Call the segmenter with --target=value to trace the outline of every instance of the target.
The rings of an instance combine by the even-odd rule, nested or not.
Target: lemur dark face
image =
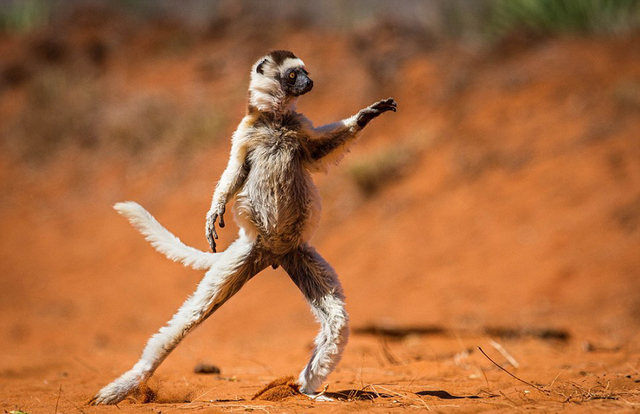
[[[313,87],[313,82],[308,75],[308,72],[302,67],[294,67],[287,70],[284,75],[280,80],[282,87],[287,93],[289,95],[298,96],[308,93]]]
[[[296,98],[311,91],[313,87],[313,82],[310,78],[303,61],[296,57],[292,52],[284,50],[274,50],[256,62],[252,69],[249,91],[249,110],[256,109],[262,112],[275,112],[287,109],[291,104],[295,105]]]

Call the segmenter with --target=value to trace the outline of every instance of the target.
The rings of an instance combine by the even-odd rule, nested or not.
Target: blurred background
[[[323,199],[323,218],[313,242],[342,278],[353,326],[408,326],[473,332],[497,328],[518,332],[560,332],[583,338],[593,334],[624,342],[640,327],[640,1],[628,0],[328,0],[324,1],[0,0],[0,337],[2,374],[19,373],[41,360],[40,369],[80,359],[88,374],[109,367],[100,384],[135,361],[147,337],[168,319],[202,275],[165,260],[110,207],[117,201],[136,200],[186,243],[205,250],[204,223],[213,190],[227,160],[231,134],[244,115],[250,64],[272,49],[289,49],[305,61],[316,87],[297,107],[318,125],[345,118],[377,100],[393,95],[399,111],[374,120],[341,165],[315,177]],[[304,301],[283,271],[264,271],[189,339],[176,363],[192,355],[250,353],[287,346],[299,334],[305,344],[317,329]],[[222,248],[234,240],[236,229],[230,224],[220,232]]]

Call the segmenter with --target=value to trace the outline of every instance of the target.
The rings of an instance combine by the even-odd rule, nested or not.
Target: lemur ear
[[[260,74],[264,74],[262,66],[267,62],[267,59],[265,59],[261,61],[256,68],[256,72]]]

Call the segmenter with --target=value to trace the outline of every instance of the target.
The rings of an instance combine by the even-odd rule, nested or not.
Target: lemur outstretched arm
[[[216,220],[219,218],[219,224],[221,228],[225,227],[224,219],[224,215],[228,201],[240,190],[249,172],[250,167],[246,159],[248,144],[246,137],[247,135],[244,130],[246,122],[242,122],[232,137],[232,146],[228,163],[215,189],[210,210],[207,214],[206,225],[206,237],[213,252],[216,252],[216,245],[215,241],[218,237],[215,227]]]
[[[348,145],[367,124],[374,118],[385,112],[390,111],[396,112],[397,104],[392,98],[389,98],[375,103],[361,110],[355,115],[339,122],[313,129],[310,131],[309,150],[312,164],[319,164],[322,166],[331,162],[336,163],[341,159],[348,147]]]

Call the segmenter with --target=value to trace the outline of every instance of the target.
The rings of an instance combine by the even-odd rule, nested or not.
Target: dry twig
[[[408,397],[408,396],[392,390],[386,388],[379,385],[380,388],[385,391],[402,398],[407,400],[411,402],[419,402],[421,408],[426,408],[430,412],[430,408],[427,404],[423,399],[418,397],[414,398]]]
[[[59,389],[58,395],[56,401],[55,409],[54,410],[54,414],[57,414],[58,410],[58,406],[61,394],[62,388],[62,384],[60,384]]]
[[[543,389],[538,386],[535,385],[516,376],[498,364],[485,353],[481,347],[478,347],[479,351],[491,362],[497,367],[515,379],[543,393],[548,395],[549,391]]]

